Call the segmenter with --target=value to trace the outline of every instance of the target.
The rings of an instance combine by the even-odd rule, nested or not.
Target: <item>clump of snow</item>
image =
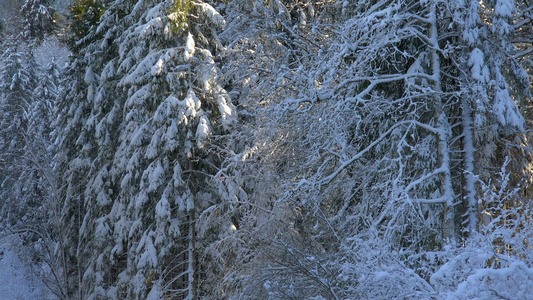
[[[143,246],[144,250],[138,262],[137,263],[137,267],[142,270],[145,266],[152,267],[156,267],[158,263],[157,254],[157,252],[153,244],[152,238],[147,236],[144,240]]]
[[[206,116],[201,116],[197,129],[196,134],[197,147],[201,150],[204,146],[211,133],[211,128],[210,123]]]
[[[152,68],[160,58],[160,54],[158,51],[157,53],[153,53],[146,56],[137,66],[134,71],[123,79],[122,82],[123,85],[128,85],[141,84],[147,82],[152,79],[152,72],[153,72]]]
[[[230,99],[225,90],[223,89],[216,94],[216,98],[220,114],[221,114],[222,124],[225,129],[229,129],[230,126],[236,122],[236,107],[232,104]]]
[[[164,20],[166,20],[162,17],[158,17],[153,19],[152,19],[145,24],[138,26],[135,30],[139,37],[143,39],[149,39],[158,32],[164,31],[164,26],[165,28]]]
[[[515,6],[515,1],[505,0],[497,0],[496,3],[494,10],[494,15],[499,16],[506,18],[511,18],[515,12],[516,11]]]
[[[189,116],[196,117],[197,112],[200,108],[201,106],[201,102],[196,95],[192,89],[189,89],[187,95],[184,100],[179,103],[182,108],[183,108],[186,115]]]
[[[154,66],[152,66],[151,71],[151,75],[153,76],[157,76],[161,74],[163,70],[165,61],[163,58],[164,57],[160,57]]]
[[[390,276],[390,274],[388,272],[384,271],[380,271],[375,273],[375,279],[378,281],[389,278]]]
[[[509,266],[499,269],[485,268],[475,270],[467,279],[458,286],[457,290],[450,294],[447,299],[520,299],[526,300],[530,299],[533,294],[533,269],[528,267],[526,264],[520,261],[514,261]]]
[[[143,174],[143,178],[147,177],[148,183],[147,192],[151,192],[157,189],[164,181],[164,170],[160,162],[161,161],[157,161],[151,164],[150,164]]]
[[[145,155],[146,158],[151,159],[155,158],[158,154],[158,151],[160,147],[161,139],[161,135],[162,129],[160,128],[158,129],[157,129],[155,133],[152,134],[152,136],[150,144],[149,144],[147,149]]]
[[[155,300],[162,299],[164,298],[164,294],[159,284],[154,284],[150,292],[147,296],[147,300]]]
[[[170,204],[168,201],[167,197],[164,195],[163,196],[156,206],[156,217],[160,218],[161,219],[170,219],[171,214],[170,209]]]
[[[91,67],[88,67],[86,70],[84,80],[86,84],[90,84],[97,83],[98,81],[98,77],[93,71]]]
[[[195,52],[195,43],[193,37],[189,32],[186,40],[184,56],[186,61],[190,60],[193,56]]]
[[[144,18],[146,22],[148,22],[153,19],[155,19],[163,15],[165,15],[167,9],[165,1],[155,6],[149,10]]]
[[[95,222],[96,224],[95,237],[102,239],[106,237],[109,234],[110,230],[107,220],[107,218],[105,215],[104,217],[98,218]]]
[[[518,108],[516,104],[509,94],[508,89],[503,89],[497,88],[495,94],[494,105],[493,110],[494,114],[499,122],[504,126],[509,125],[515,127],[523,132],[524,128],[525,121]]]
[[[479,9],[479,3],[476,1],[470,1],[469,5],[466,8],[467,10],[465,18],[464,23],[465,30],[464,30],[462,35],[464,40],[466,41],[468,45],[474,45],[478,41],[479,37],[479,31],[478,24],[481,22],[478,11]],[[461,20],[462,16],[457,15],[454,19]],[[460,10],[456,10],[455,14],[460,14]]]
[[[487,66],[485,65],[483,52],[480,49],[476,48],[471,52],[468,62],[468,65],[471,69],[472,78],[482,83],[489,83],[489,72]]]

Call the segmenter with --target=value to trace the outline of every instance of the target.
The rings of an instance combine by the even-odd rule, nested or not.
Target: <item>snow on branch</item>
[[[364,149],[355,155],[347,161],[341,161],[339,167],[334,172],[320,180],[321,185],[329,184],[331,182],[346,168],[371,150],[393,132],[396,128],[407,125],[415,125],[436,134],[440,135],[445,134],[439,129],[429,125],[420,122],[415,120],[405,120],[407,121],[402,121],[395,124],[391,127],[384,133]],[[304,179],[298,185],[298,187],[306,185],[310,183],[309,181]]]

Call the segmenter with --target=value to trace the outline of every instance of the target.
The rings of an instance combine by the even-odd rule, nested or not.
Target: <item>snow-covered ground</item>
[[[5,300],[50,300],[55,299],[46,288],[43,283],[39,280],[35,270],[29,265],[21,260],[16,248],[20,249],[20,243],[15,237],[9,237],[0,240],[0,299]]]

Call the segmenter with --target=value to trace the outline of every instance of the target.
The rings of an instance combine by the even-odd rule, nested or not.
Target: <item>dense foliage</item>
[[[22,24],[14,23],[0,35],[3,50],[0,65],[0,188],[3,231],[21,235],[52,292],[60,299],[415,299],[527,299],[533,292],[532,202],[531,99],[533,7],[526,1],[360,0],[356,1],[274,0],[257,1],[173,0],[75,0],[62,18],[48,2],[28,0],[21,7]],[[62,40],[72,52],[66,67],[44,61],[40,55],[46,42]],[[58,30],[54,20],[65,19],[67,28]]]

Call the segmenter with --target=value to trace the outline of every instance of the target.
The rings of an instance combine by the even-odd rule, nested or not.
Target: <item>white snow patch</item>
[[[509,94],[508,89],[503,89],[497,88],[495,95],[493,111],[495,115],[498,120],[503,126],[508,125],[515,127],[523,132],[524,128],[525,121],[518,108],[516,104]]]
[[[489,83],[489,73],[488,69],[485,64],[484,59],[484,54],[480,49],[476,48],[471,52],[468,62],[468,65],[471,69],[472,78],[482,83]]]
[[[170,219],[171,214],[170,209],[170,205],[166,196],[164,194],[163,196],[156,206],[156,217],[162,219]]]
[[[29,270],[32,268],[25,264],[17,253],[22,250],[20,243],[16,237],[9,237],[2,240],[0,246],[0,298],[14,300],[47,300],[58,299],[49,292],[41,281],[35,275],[38,270]],[[46,272],[46,268],[42,270]]]
[[[392,276],[387,272],[385,271],[380,271],[375,273],[375,279],[378,281],[389,278],[390,277]]]
[[[225,90],[221,90],[216,96],[216,98],[218,105],[219,111],[221,114],[222,124],[225,129],[229,129],[230,126],[236,122],[236,110]]]
[[[197,148],[202,149],[211,133],[211,128],[210,123],[206,116],[202,116],[199,123],[197,129],[196,134]]]
[[[494,14],[497,16],[500,16],[504,18],[511,18],[515,12],[515,1],[505,0],[497,0],[496,3],[494,10]]]
[[[190,60],[193,56],[195,52],[195,43],[193,37],[189,32],[186,40],[184,56],[185,56],[185,61],[186,61]]]

